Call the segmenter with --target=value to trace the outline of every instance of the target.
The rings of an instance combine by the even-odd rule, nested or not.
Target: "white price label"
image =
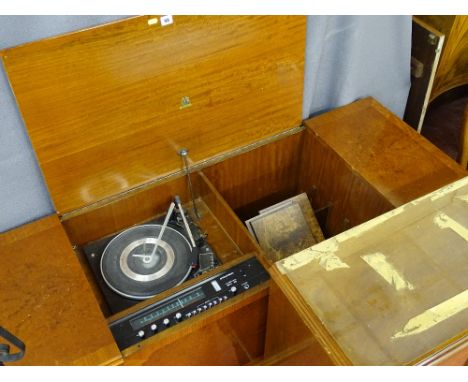
[[[160,18],[161,26],[165,26],[168,25],[173,24],[173,17],[170,15],[165,15],[167,16],[163,16]]]

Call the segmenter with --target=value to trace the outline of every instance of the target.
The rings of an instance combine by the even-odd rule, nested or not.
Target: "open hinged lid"
[[[147,185],[181,170],[181,160],[177,151],[187,147],[191,163],[196,164],[219,156],[300,125],[301,121],[306,18],[282,16],[175,16],[171,24],[158,17],[141,16],[4,50],[3,61],[56,209],[60,214],[69,213],[91,205],[103,203],[121,193]]]
[[[303,313],[302,317],[310,327],[323,328],[321,337],[333,354],[337,363],[365,365],[387,365],[417,363],[435,357],[436,352],[456,344],[465,346],[468,339],[468,176],[441,189],[402,206],[276,263],[277,268],[283,276],[279,280],[281,286],[296,296],[295,301],[301,301],[305,305],[297,307]]]

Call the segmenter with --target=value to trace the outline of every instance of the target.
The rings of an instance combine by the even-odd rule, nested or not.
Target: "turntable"
[[[131,227],[111,236],[84,245],[82,249],[88,261],[112,315],[109,322],[109,327],[120,350],[124,350],[181,322],[192,318],[268,280],[269,276],[258,260],[254,257],[247,256],[232,266],[224,266],[213,272],[208,272],[222,264],[215,252],[207,240],[207,236],[184,209],[177,195],[171,203],[165,216]],[[178,288],[175,293],[166,294],[147,303],[127,309],[142,301],[157,296],[190,279],[205,275],[184,288]],[[199,216],[192,197],[194,209],[193,216]]]
[[[211,247],[206,240],[206,236],[183,209],[180,198],[176,196],[165,217],[153,220],[146,223],[128,228],[119,233],[85,245],[83,249],[111,312],[116,313],[141,301],[147,299],[212,269],[220,263]]]

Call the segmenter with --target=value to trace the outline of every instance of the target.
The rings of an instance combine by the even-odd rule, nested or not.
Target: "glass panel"
[[[468,177],[444,188],[325,241],[276,263],[281,272],[285,273],[352,362],[361,365],[389,365],[410,363],[445,342],[467,330],[468,322]]]

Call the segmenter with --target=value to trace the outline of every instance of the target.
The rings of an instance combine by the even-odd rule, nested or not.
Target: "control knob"
[[[145,334],[146,333],[142,330],[140,330],[139,332],[138,330],[137,336],[141,338],[143,338]]]
[[[237,287],[236,286],[232,286],[229,290],[232,295],[235,295],[237,291]]]
[[[167,328],[170,324],[170,320],[167,318],[166,317],[163,321],[163,323]]]
[[[179,322],[182,318],[182,314],[179,312],[178,311],[175,315],[175,317],[176,321],[177,321]]]
[[[154,333],[157,329],[157,325],[153,323],[150,327],[150,328]]]

